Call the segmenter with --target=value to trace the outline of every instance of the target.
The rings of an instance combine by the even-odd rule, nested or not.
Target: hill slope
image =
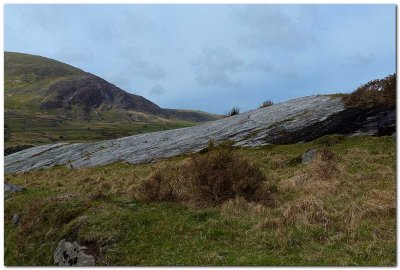
[[[137,186],[150,177],[157,168],[167,168],[187,162],[187,158],[173,158],[163,162],[136,165],[116,163],[91,168],[69,169],[63,166],[23,173],[6,174],[5,181],[26,187],[26,191],[14,194],[4,201],[5,262],[7,266],[16,265],[54,265],[53,253],[62,238],[89,247],[87,253],[95,256],[96,264],[106,266],[161,265],[214,266],[218,265],[311,266],[361,266],[396,266],[396,140],[391,136],[377,137],[366,136],[348,137],[333,135],[302,144],[267,146],[258,148],[234,149],[235,153],[259,166],[266,178],[265,185],[272,197],[269,205],[246,201],[240,198],[229,200],[220,207],[194,209],[172,202],[144,202],[136,198]],[[308,164],[301,164],[301,155],[310,148],[330,150],[335,158],[324,162],[319,160]],[[20,224],[15,227],[12,217],[19,212]]]
[[[115,138],[123,135],[136,134],[141,132],[193,125],[197,122],[210,121],[221,118],[219,116],[202,112],[168,109],[163,109],[152,102],[140,96],[128,93],[99,77],[58,61],[39,56],[10,52],[5,52],[5,113],[6,127],[10,136],[6,138],[6,144],[19,144],[23,143],[38,144],[55,141],[72,140],[93,140]],[[75,131],[74,136],[65,136],[56,125],[61,122],[62,126]],[[127,125],[136,123],[150,123],[151,129],[138,129],[138,127]],[[89,130],[96,130],[104,133],[109,131],[109,136],[97,136],[100,135]],[[37,134],[37,130],[41,130],[43,134]],[[108,123],[111,128],[106,128]]]
[[[145,134],[88,144],[54,144],[28,149],[5,157],[5,173],[31,170],[61,164],[73,167],[88,167],[120,161],[125,161],[129,163],[138,163],[199,151],[205,148],[211,139],[217,144],[225,140],[232,140],[236,145],[253,147],[269,144],[283,144],[309,141],[327,134],[350,134],[354,133],[379,134],[390,134],[394,131],[395,121],[395,108],[383,109],[375,108],[367,109],[347,108],[341,97],[321,96],[311,96],[293,100],[261,109],[251,111],[231,117],[192,127]]]

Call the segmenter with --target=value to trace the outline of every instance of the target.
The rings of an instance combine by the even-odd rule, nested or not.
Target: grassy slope
[[[56,142],[81,142],[103,140],[156,131],[191,126],[197,124],[196,122],[173,119],[167,119],[136,112],[114,111],[92,113],[90,121],[77,107],[70,111],[62,110],[45,110],[40,108],[40,104],[43,100],[47,88],[54,82],[84,73],[85,72],[72,66],[50,59],[33,55],[5,52],[5,68],[4,95],[6,138],[5,143],[6,147],[18,145],[38,145]],[[212,119],[213,115],[201,112],[196,112]]]
[[[396,204],[395,200],[396,178],[395,138],[391,137],[356,137],[348,138],[330,136],[308,143],[265,147],[258,149],[236,149],[240,154],[256,162],[269,180],[268,185],[275,197],[275,207],[265,207],[260,205],[232,201],[221,207],[194,210],[175,203],[143,203],[135,199],[135,188],[158,164],[131,165],[118,163],[105,166],[75,170],[60,167],[19,174],[6,175],[6,181],[26,186],[28,190],[5,201],[5,265],[51,265],[53,251],[60,239],[67,238],[89,246],[98,264],[105,265],[332,265],[396,265]],[[299,163],[299,157],[311,146],[319,148],[326,144],[336,155],[336,161],[332,161],[339,171],[325,178],[312,177],[321,172],[318,163],[303,165]],[[12,214],[21,213],[21,226],[14,227],[10,221]],[[172,164],[180,161],[185,157],[176,157],[163,162]],[[98,248],[108,244],[108,251]],[[299,202],[312,202],[304,204],[299,209]],[[313,200],[321,205],[312,204]]]
[[[157,117],[152,117],[138,113],[123,113],[110,111],[108,112],[103,112],[99,115],[95,116],[91,119],[83,119],[67,118],[63,116],[55,114],[38,114],[34,115],[22,114],[12,114],[5,112],[5,121],[6,129],[9,134],[8,140],[5,142],[6,147],[10,146],[27,144],[34,145],[38,145],[56,142],[87,142],[110,139],[163,130],[185,127],[197,124],[189,121],[173,120],[169,120]]]

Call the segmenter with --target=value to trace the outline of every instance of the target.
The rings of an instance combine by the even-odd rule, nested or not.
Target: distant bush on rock
[[[395,74],[385,77],[387,78],[373,80],[361,86],[356,90],[352,93],[344,98],[345,103],[347,107],[354,108],[370,108],[378,106],[388,107],[392,107],[396,105],[396,74]]]
[[[271,100],[267,100],[265,101],[258,107],[259,109],[262,108],[268,107],[273,105],[273,101]]]
[[[240,111],[239,107],[234,107],[228,112],[227,116],[232,116],[236,115],[240,113]]]

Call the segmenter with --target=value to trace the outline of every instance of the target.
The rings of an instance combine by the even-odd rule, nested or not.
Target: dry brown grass
[[[162,166],[153,173],[139,185],[137,196],[144,201],[166,201],[181,202],[195,207],[219,205],[228,200],[238,196],[250,201],[262,201],[267,199],[267,192],[263,189],[262,184],[266,179],[258,167],[254,164],[236,154],[229,148],[215,148],[204,154],[195,154],[179,164]]]
[[[256,228],[261,229],[273,228],[285,231],[291,225],[312,226],[322,226],[325,230],[329,227],[341,231],[351,232],[357,229],[362,222],[368,218],[383,219],[396,216],[396,201],[395,190],[390,191],[371,189],[356,201],[355,197],[360,193],[360,187],[371,181],[378,181],[392,175],[392,170],[385,165],[376,165],[377,171],[368,174],[362,171],[355,173],[349,173],[344,164],[353,166],[353,162],[372,164],[385,157],[373,157],[366,150],[354,149],[348,150],[344,156],[339,157],[327,147],[318,149],[316,160],[301,169],[293,176],[287,179],[280,180],[278,187],[279,194],[293,194],[294,199],[287,202],[277,200],[277,204],[284,203],[278,208],[279,214],[266,216],[264,220],[258,223]],[[324,205],[327,198],[339,205],[333,207]]]
[[[380,217],[378,218],[395,217],[396,215],[396,194],[393,190],[392,192],[373,189],[366,193],[363,198],[362,203],[363,216],[368,217]]]
[[[323,201],[319,199],[314,196],[307,196],[295,200],[285,206],[282,215],[284,223],[289,225],[298,224],[306,225],[317,224],[322,224],[327,227],[329,219],[327,211],[325,209]]]
[[[319,197],[325,197],[327,192],[333,195],[337,192],[337,185],[341,182],[337,180],[343,176],[337,163],[337,159],[338,159],[332,151],[326,148],[323,148],[318,150],[316,159],[302,170],[292,177],[288,179],[284,179],[279,182],[278,186],[279,192],[296,192],[301,190],[303,193],[310,194]]]
[[[239,218],[252,219],[256,219],[264,216],[269,215],[271,210],[263,204],[255,202],[249,202],[241,197],[236,197],[236,198],[228,200],[221,205],[220,212],[222,215],[232,217]]]

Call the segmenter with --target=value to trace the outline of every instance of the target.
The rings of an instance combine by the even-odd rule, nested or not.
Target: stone
[[[4,173],[22,172],[60,165],[76,168],[90,167],[117,162],[126,162],[132,164],[151,162],[166,158],[189,153],[198,152],[206,148],[210,139],[217,145],[226,140],[233,141],[235,146],[248,147],[257,147],[272,144],[287,144],[310,141],[328,134],[350,134],[359,130],[363,132],[379,132],[379,130],[389,130],[395,123],[392,113],[351,109],[346,108],[341,98],[325,95],[315,95],[296,99],[265,108],[253,110],[229,117],[195,126],[136,135],[127,137],[91,143],[61,143],[45,145],[31,148],[4,157]]]
[[[311,162],[316,157],[317,151],[316,149],[312,148],[305,152],[302,156],[302,164],[307,164]]]
[[[54,264],[60,266],[95,266],[95,261],[93,256],[89,255],[84,252],[88,248],[79,246],[79,244],[75,242],[71,243],[63,239],[58,244],[53,256],[54,258]]]
[[[16,226],[19,225],[20,220],[20,216],[19,213],[17,213],[13,215],[11,221],[13,224],[14,225]]]
[[[5,182],[4,183],[4,191],[7,192],[21,192],[25,190],[25,187],[24,187],[17,185],[12,184]]]

